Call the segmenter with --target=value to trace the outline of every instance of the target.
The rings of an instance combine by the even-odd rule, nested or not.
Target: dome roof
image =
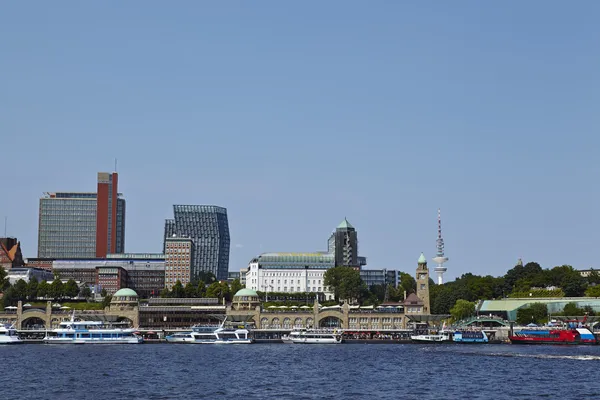
[[[258,296],[257,292],[251,289],[244,288],[235,293],[234,297],[235,296],[254,296],[258,297]]]
[[[112,296],[115,297],[138,297],[138,294],[133,290],[128,288],[124,288],[119,290]]]
[[[422,252],[418,260],[418,264],[426,264],[427,262],[427,261],[423,253]]]

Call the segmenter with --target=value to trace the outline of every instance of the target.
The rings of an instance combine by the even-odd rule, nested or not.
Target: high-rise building
[[[357,231],[349,222],[346,218],[345,218],[331,235],[328,241],[328,252],[334,254],[335,258],[335,266],[347,266],[359,269],[364,265],[366,265],[366,257],[358,257],[358,244]]]
[[[171,237],[165,238],[165,249],[164,253],[165,259],[165,287],[170,290],[177,281],[180,281],[183,286],[190,282],[192,278],[191,273],[194,251],[193,241],[188,238],[182,238],[174,236],[176,237]]]
[[[47,193],[40,199],[38,241],[38,258],[83,258],[104,257],[110,253],[124,253],[125,213],[125,202],[117,187],[118,178],[116,173],[98,173],[98,192],[65,192]]]
[[[96,210],[96,257],[104,257],[108,254],[116,254],[124,252],[125,204],[125,200],[118,195],[118,173],[98,173]]]
[[[174,218],[165,220],[165,241],[164,250],[166,250],[166,239],[173,236],[190,238],[194,245],[194,252],[192,261],[191,276],[192,281],[201,272],[212,272],[218,280],[227,280],[228,272],[230,245],[230,238],[227,213],[226,208],[209,205],[174,205]]]

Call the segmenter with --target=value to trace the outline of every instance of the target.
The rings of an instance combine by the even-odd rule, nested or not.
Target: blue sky
[[[597,262],[599,184],[600,66],[599,2],[589,1],[569,3],[554,1],[455,2],[349,1],[259,2],[138,1],[5,3],[0,18],[0,142],[3,183],[0,198],[0,214],[8,216],[8,233],[21,239],[25,256],[37,256],[38,199],[44,191],[94,191],[97,171],[111,171],[117,157],[121,189],[127,200],[126,250],[132,252],[160,252],[165,218],[172,217],[172,204],[217,204],[228,208],[232,241],[230,270],[238,270],[260,252],[325,250],[328,235],[345,216],[359,230],[359,253],[369,258],[369,267],[414,271],[421,250],[430,260],[435,251],[437,207],[442,208],[449,280],[466,273],[502,275],[521,257],[548,267],[567,263],[579,268],[600,267]]]

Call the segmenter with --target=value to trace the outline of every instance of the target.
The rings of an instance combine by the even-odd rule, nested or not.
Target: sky
[[[112,171],[118,159],[119,189],[127,199],[126,252],[161,252],[165,219],[173,216],[172,204],[212,204],[227,207],[231,240],[230,271],[240,270],[258,253],[273,251],[306,252],[326,249],[328,236],[346,216],[359,233],[359,254],[368,257],[368,267],[414,272],[421,251],[429,260],[436,255],[437,209],[441,209],[448,268],[446,281],[467,273],[501,276],[520,259],[539,262],[545,269],[566,263],[580,269],[600,266],[597,261],[600,148],[600,3],[596,1],[561,2],[544,0],[491,2],[327,1],[260,1],[201,2],[197,1],[5,2],[0,15],[0,158],[3,183],[0,187],[0,216],[7,216],[7,235],[19,237],[25,258],[37,256],[38,204],[44,191],[95,191],[97,171]]]

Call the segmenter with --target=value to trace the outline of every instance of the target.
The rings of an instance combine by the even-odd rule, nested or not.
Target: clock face
[[[420,274],[419,275],[419,279],[424,279],[426,278],[426,274],[422,273]]]

